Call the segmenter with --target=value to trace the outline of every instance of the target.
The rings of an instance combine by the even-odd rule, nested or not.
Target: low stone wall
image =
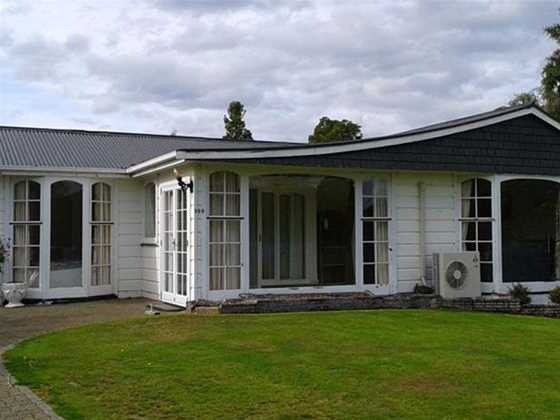
[[[219,304],[219,312],[226,314],[296,312],[344,310],[399,309],[436,309],[440,308],[470,311],[517,314],[560,318],[560,305],[521,305],[519,300],[508,298],[485,298],[443,299],[439,296],[407,293],[385,296],[378,296],[368,293],[341,293],[331,294],[325,293],[323,294],[279,295],[247,295],[239,299],[231,299]]]
[[[437,307],[438,297],[431,295],[401,294],[386,296],[377,296],[366,293],[339,293],[337,294],[313,294],[291,295],[260,295],[250,296],[240,299],[234,299],[223,302],[220,306],[220,311],[225,314],[232,313],[265,313],[288,312],[366,309],[416,309]]]
[[[521,309],[522,306],[518,300],[505,298],[503,299],[490,299],[478,298],[474,299],[468,298],[463,298],[459,299],[442,299],[440,302],[440,308],[488,312],[511,313],[518,313]]]

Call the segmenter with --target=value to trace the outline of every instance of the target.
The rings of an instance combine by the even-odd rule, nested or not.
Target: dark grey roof
[[[264,141],[236,142],[213,138],[114,132],[0,126],[0,169],[29,167],[44,168],[83,168],[113,170],[123,170],[131,166],[174,151],[245,150],[298,149],[332,147],[333,143],[310,145],[305,143]],[[352,143],[359,143],[400,138],[426,132],[432,132],[488,119],[508,114],[527,108],[535,107],[533,104],[523,106],[505,107],[490,111],[391,135],[352,141]],[[334,142],[339,145],[350,142]]]
[[[130,166],[175,150],[194,150],[201,149],[224,150],[244,148],[274,148],[302,145],[300,143],[272,142],[268,141],[236,142],[210,138],[144,134],[39,128],[0,126],[0,167],[44,167],[79,168],[124,169]]]
[[[477,122],[507,114],[523,109],[534,107],[536,105],[530,104],[529,105],[507,106],[500,107],[494,110],[446,121],[425,126],[401,132],[393,135],[401,135],[416,134],[450,128],[461,125]]]

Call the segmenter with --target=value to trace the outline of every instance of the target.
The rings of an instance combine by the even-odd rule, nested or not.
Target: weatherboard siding
[[[139,182],[130,180],[120,180],[116,182],[117,195],[117,220],[116,224],[117,236],[117,263],[118,297],[136,297],[142,295],[143,283],[143,272],[142,268],[143,264],[141,244],[143,237],[143,184]]]
[[[398,292],[410,292],[423,276],[427,279],[431,279],[432,265],[432,256],[433,252],[453,251],[457,248],[458,226],[455,215],[456,207],[456,188],[453,174],[411,174],[402,173],[393,175],[393,198],[395,202],[396,215],[395,219],[396,227],[396,235],[394,247],[396,251],[397,277]],[[421,254],[419,188],[420,181],[425,185],[425,273],[421,269]]]

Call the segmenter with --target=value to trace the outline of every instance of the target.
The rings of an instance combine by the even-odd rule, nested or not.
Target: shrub
[[[549,292],[549,297],[551,302],[556,304],[560,304],[560,287],[556,287]]]
[[[434,289],[432,287],[418,283],[417,283],[414,288],[414,293],[417,294],[432,294],[434,293]]]
[[[518,283],[519,284],[514,284],[512,288],[509,289],[511,297],[515,299],[519,300],[522,305],[526,305],[530,304],[531,300],[531,298],[529,295],[529,289],[526,287]]]

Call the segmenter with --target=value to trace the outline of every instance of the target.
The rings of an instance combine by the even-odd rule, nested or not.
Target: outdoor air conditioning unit
[[[462,252],[460,253],[435,253],[433,256],[433,285],[437,294],[441,295],[444,299],[465,298],[481,297],[480,267],[480,258],[478,252]]]

